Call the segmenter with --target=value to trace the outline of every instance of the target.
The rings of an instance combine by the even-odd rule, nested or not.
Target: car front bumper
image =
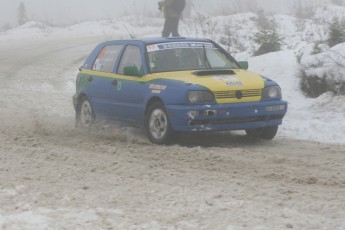
[[[204,105],[193,105],[189,106],[183,105],[167,105],[166,108],[173,130],[186,132],[201,131],[218,131],[241,130],[257,128],[263,127],[274,126],[282,124],[282,120],[287,111],[287,102],[280,100],[276,100],[272,101],[249,102],[245,103],[224,104]]]

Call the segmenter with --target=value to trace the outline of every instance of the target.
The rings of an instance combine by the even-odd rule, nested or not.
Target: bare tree
[[[292,12],[296,17],[306,19],[311,19],[314,17],[317,5],[320,4],[320,1],[316,0],[293,0],[290,4],[290,8]]]

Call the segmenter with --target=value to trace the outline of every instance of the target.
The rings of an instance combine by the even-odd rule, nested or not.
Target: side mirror
[[[134,66],[125,66],[124,69],[124,75],[129,76],[131,76],[140,77],[144,75],[141,73],[137,67],[138,66],[132,65]]]
[[[248,61],[240,61],[237,63],[241,66],[240,67],[246,70],[248,70],[249,66],[249,65]]]

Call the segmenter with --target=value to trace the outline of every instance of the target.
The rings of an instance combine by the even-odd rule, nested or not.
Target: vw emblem
[[[243,97],[243,93],[241,91],[237,91],[236,93],[236,97],[237,99],[241,99]]]

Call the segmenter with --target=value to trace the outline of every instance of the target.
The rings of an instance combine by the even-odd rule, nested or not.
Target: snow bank
[[[291,138],[324,142],[344,143],[345,125],[343,121],[345,112],[345,96],[336,96],[331,93],[327,93],[315,99],[310,99],[306,98],[300,88],[299,81],[301,80],[297,76],[299,67],[295,55],[294,51],[287,50],[254,57],[249,59],[250,69],[274,80],[282,87],[283,98],[288,101],[288,112],[279,131],[278,135]]]
[[[312,55],[306,55],[301,59],[301,63],[305,70],[306,76],[316,76],[320,78],[325,77],[332,80],[336,82],[340,82],[345,81],[345,74],[344,76],[345,68],[345,43],[337,45],[326,51],[318,54]]]
[[[289,102],[289,110],[283,125],[280,130],[279,135],[293,138],[331,142],[344,142],[345,125],[341,122],[345,113],[344,97],[338,96],[328,93],[316,99],[309,99],[301,92],[300,87],[299,69],[301,68],[297,61],[298,57],[302,57],[301,62],[308,75],[321,77],[325,75],[335,81],[345,81],[344,70],[344,62],[345,44],[338,45],[329,50],[323,47],[324,52],[317,54],[311,54],[316,41],[324,40],[327,35],[327,23],[330,19],[327,14],[334,12],[343,12],[344,8],[332,6],[323,7],[328,13],[318,10],[315,17],[319,20],[298,19],[287,15],[276,15],[272,17],[278,25],[280,34],[284,39],[285,43],[282,51],[268,54],[257,57],[251,57],[254,46],[252,38],[256,31],[256,15],[252,13],[239,14],[227,16],[209,17],[201,14],[192,19],[182,20],[180,32],[189,36],[207,37],[220,42],[226,40],[231,42],[222,46],[231,51],[238,60],[250,60],[250,69],[278,82],[282,88],[284,99]],[[159,36],[164,22],[164,18],[149,18],[133,16],[128,16],[114,20],[102,20],[87,22],[63,28],[50,26],[37,22],[30,22],[22,26],[6,32],[0,35],[0,40],[21,40],[25,42],[34,39],[38,40],[45,39],[67,38],[100,37],[104,39],[121,38],[129,38],[128,31],[138,37],[145,36]],[[302,20],[303,24],[299,28],[298,20]]]
[[[45,39],[68,38],[74,37],[78,38],[82,37],[103,36],[107,39],[111,39],[113,37],[118,37],[129,38],[131,34],[136,37],[150,34],[154,34],[161,30],[161,26],[163,25],[163,18],[158,18],[154,19],[150,18],[129,16],[114,20],[104,20],[90,21],[66,27],[58,27],[34,21],[31,21],[21,26],[2,33],[0,35],[0,40],[23,40],[21,39],[30,40]]]

